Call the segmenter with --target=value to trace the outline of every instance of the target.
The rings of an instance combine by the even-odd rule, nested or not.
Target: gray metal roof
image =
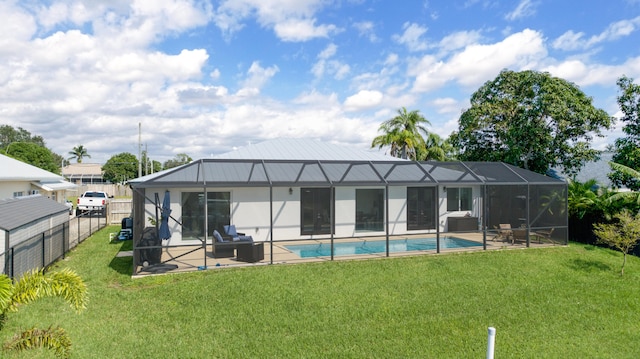
[[[135,188],[156,187],[213,187],[316,186],[416,185],[459,184],[564,184],[564,181],[498,162],[421,162],[401,160],[381,161],[260,160],[204,159],[186,165],[129,181]]]
[[[395,159],[376,150],[363,150],[319,141],[311,139],[299,138],[278,138],[242,147],[230,152],[215,156],[216,159],[244,159],[287,160],[319,160],[324,161],[331,160],[354,161],[387,161]]]
[[[4,200],[0,200],[0,229],[7,231],[11,231],[32,222],[55,215],[62,213],[68,213],[68,208],[63,204],[58,203],[51,199],[37,195],[35,196],[27,196]]]

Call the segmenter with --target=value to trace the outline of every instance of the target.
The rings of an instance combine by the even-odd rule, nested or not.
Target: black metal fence
[[[40,268],[45,268],[54,262],[64,257],[66,253],[107,224],[106,217],[102,216],[98,217],[89,214],[79,216],[50,229],[35,235],[26,240],[11,246],[5,253],[0,254],[0,263],[4,263],[3,269],[3,273],[12,278],[18,278],[30,270]],[[11,243],[11,237],[9,234],[9,243]]]

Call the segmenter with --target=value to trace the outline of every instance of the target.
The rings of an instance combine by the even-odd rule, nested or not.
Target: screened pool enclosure
[[[131,181],[134,194],[134,273],[187,269],[198,269],[250,263],[274,263],[345,258],[362,258],[460,250],[567,244],[567,187],[566,182],[502,163],[490,162],[420,162],[400,160],[362,161],[258,160],[204,159]],[[163,219],[161,198],[170,195],[170,215],[165,218],[171,233],[170,239],[154,238],[153,230]],[[320,255],[304,257],[290,248],[295,245],[318,245]],[[372,241],[383,244],[384,250],[369,251],[341,244],[347,242],[371,246]],[[236,242],[227,231],[230,225],[248,242]],[[407,245],[416,239],[433,242],[433,246]],[[444,245],[445,241],[453,243],[466,243],[462,247]],[[150,233],[143,239],[143,231]]]

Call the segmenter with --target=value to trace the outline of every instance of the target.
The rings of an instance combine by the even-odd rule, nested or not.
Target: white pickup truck
[[[102,215],[106,214],[105,213],[106,207],[108,203],[110,198],[106,192],[98,191],[85,191],[77,200],[76,212],[76,216],[80,215],[86,212],[98,212]]]

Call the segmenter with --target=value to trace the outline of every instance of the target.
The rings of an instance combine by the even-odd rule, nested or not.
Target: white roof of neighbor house
[[[328,143],[318,141],[313,139],[293,138],[280,138],[250,145],[213,157],[217,159],[241,159],[288,160],[308,160],[331,161],[378,161],[401,160],[397,158],[386,155],[375,150],[370,151]]]
[[[2,172],[0,172],[0,181],[25,181],[58,182],[64,180],[62,176],[55,174],[29,164],[20,161],[4,155],[0,155],[0,168],[2,168]]]

